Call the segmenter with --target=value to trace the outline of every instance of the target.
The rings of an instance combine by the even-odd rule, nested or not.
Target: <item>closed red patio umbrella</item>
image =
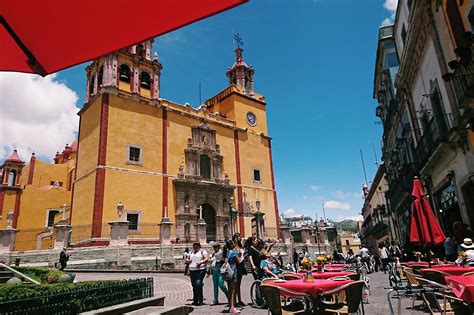
[[[444,233],[441,228],[439,223],[434,214],[424,193],[422,185],[419,179],[415,178],[413,181],[413,185],[412,196],[416,198],[413,202],[412,207],[412,213],[410,233],[410,242],[416,245],[433,246],[442,243],[446,238]]]
[[[155,37],[241,4],[248,0],[101,0],[66,1],[60,0],[35,1],[31,0],[6,0],[0,2],[0,70],[32,73],[36,73],[43,76]]]

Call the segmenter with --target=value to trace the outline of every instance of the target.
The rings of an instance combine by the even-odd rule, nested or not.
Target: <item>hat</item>
[[[460,246],[465,249],[474,249],[474,247],[473,242],[471,238],[464,238],[463,242],[464,243],[460,245]]]

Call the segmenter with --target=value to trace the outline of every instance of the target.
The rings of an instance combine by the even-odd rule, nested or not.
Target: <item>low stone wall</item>
[[[180,244],[160,245],[155,244],[151,245],[131,245],[119,246],[85,247],[67,250],[71,257],[66,268],[71,269],[103,269],[148,270],[167,271],[184,270],[183,253],[186,247],[191,248],[193,244]],[[0,254],[0,260],[12,265],[19,261],[19,266],[54,267],[59,261],[59,256],[60,250],[34,250],[36,251],[13,252]],[[309,253],[313,254],[318,252],[318,245],[294,244],[275,243],[271,251],[275,253],[279,252],[284,258],[284,264],[291,262],[293,247],[299,252],[305,246],[307,246]],[[332,252],[333,248],[327,244],[320,244],[321,251]],[[208,253],[212,251],[211,245],[206,244],[205,248]]]

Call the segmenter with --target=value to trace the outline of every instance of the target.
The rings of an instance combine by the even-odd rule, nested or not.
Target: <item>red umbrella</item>
[[[44,1],[6,0],[0,2],[0,70],[21,72],[36,73],[44,76],[58,71],[166,33],[212,15],[244,3],[249,0],[102,0],[82,0],[78,1],[50,0]]]
[[[415,178],[413,184],[412,196],[416,198],[412,205],[412,214],[410,234],[410,242],[416,245],[423,245],[430,246],[437,245],[443,242],[446,238],[427,200],[421,183],[419,179]]]

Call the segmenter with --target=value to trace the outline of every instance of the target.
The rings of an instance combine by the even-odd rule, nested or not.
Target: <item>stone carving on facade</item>
[[[220,148],[216,141],[216,131],[209,126],[204,120],[200,124],[192,127],[192,135],[188,140],[186,147],[184,151],[185,157],[183,168],[179,170],[178,178],[173,180],[176,193],[176,233],[183,235],[187,238],[193,238],[196,234],[196,224],[200,216],[201,209],[205,209],[205,211],[211,211],[213,222],[207,222],[207,229],[215,229],[210,234],[217,240],[224,240],[225,231],[223,227],[230,227],[230,221],[228,207],[226,202],[233,194],[235,187],[230,185],[229,176],[223,170],[223,157],[220,153]],[[204,178],[201,170],[202,156],[206,156],[203,161],[208,163],[209,173]],[[206,215],[202,214],[204,220],[206,220]]]
[[[14,213],[12,209],[10,209],[7,214],[6,221],[7,224],[7,228],[11,228],[13,223],[13,221]]]

